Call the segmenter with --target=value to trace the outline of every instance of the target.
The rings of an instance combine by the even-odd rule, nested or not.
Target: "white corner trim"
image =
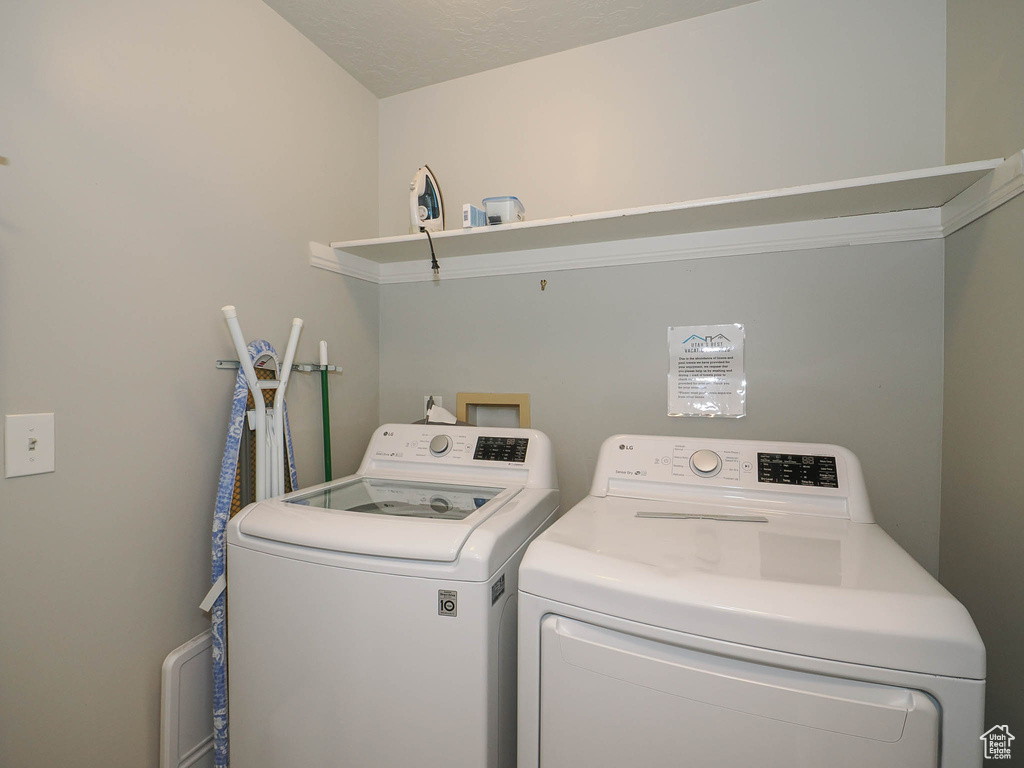
[[[310,241],[310,265],[314,267],[364,280],[376,284],[381,284],[381,265],[373,261],[338,250],[326,245]]]
[[[1024,191],[1024,149],[1011,155],[1000,165],[984,177],[942,206],[941,213],[943,238],[950,235],[1003,204]]]
[[[742,255],[764,254],[840,246],[883,243],[942,238],[939,208],[919,210],[838,218],[609,242],[476,255],[441,259],[440,281],[444,280],[568,270]],[[386,284],[430,281],[435,279],[427,258],[421,261],[384,263],[380,265],[379,283]]]

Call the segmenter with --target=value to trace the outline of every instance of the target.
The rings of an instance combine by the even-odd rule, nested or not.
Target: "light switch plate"
[[[5,415],[5,477],[9,478],[51,472],[55,471],[54,431],[54,413],[40,413],[36,414]]]

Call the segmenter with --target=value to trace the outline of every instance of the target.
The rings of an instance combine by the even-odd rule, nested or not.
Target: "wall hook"
[[[547,281],[546,279],[542,279],[540,282],[541,290],[543,291],[546,289]]]

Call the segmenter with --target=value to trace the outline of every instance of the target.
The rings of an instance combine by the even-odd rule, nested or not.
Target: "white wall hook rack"
[[[334,365],[322,365],[318,363],[293,363],[292,368],[293,371],[309,372],[320,371],[338,372],[342,371],[342,367]],[[238,360],[218,359],[215,364],[218,369],[237,369],[241,366]]]

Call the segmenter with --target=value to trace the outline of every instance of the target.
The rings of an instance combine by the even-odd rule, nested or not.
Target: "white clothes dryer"
[[[251,768],[354,766],[365,768],[424,767],[509,768],[515,764],[516,573],[527,544],[554,519],[559,501],[551,443],[540,431],[523,429],[387,424],[375,431],[356,475],[246,507],[228,525],[229,744],[231,764]]]
[[[618,435],[603,443],[590,494],[531,544],[520,569],[518,768],[657,768],[686,765],[723,767],[966,768],[982,765],[985,648],[967,611],[873,521],[859,463],[849,450],[825,445]]]

